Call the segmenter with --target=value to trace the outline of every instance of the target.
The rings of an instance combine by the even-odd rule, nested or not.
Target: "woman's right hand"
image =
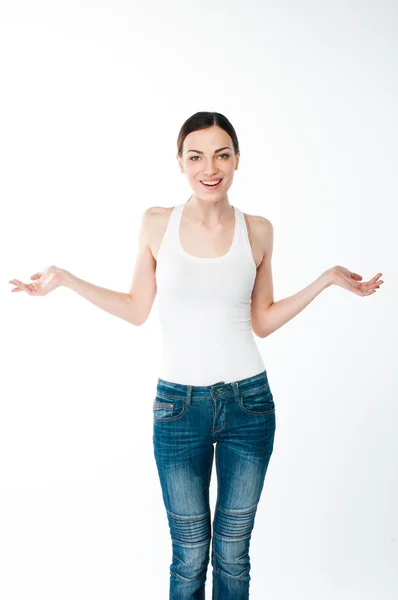
[[[62,280],[61,269],[53,265],[45,268],[41,271],[36,273],[29,278],[35,282],[26,284],[16,279],[11,280],[8,282],[16,286],[15,288],[11,289],[11,292],[15,292],[24,291],[30,295],[35,296],[44,296],[61,285]]]

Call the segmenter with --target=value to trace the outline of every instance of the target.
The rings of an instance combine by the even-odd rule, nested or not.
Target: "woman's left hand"
[[[368,296],[376,292],[376,291],[384,281],[380,280],[382,273],[376,274],[373,278],[366,282],[362,282],[362,276],[356,273],[350,271],[346,268],[338,265],[328,270],[329,281],[331,285],[337,285],[361,296]]]

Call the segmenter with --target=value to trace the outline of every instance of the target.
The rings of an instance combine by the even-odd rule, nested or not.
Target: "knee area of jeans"
[[[188,516],[175,514],[167,511],[169,526],[172,539],[174,542],[192,549],[193,547],[208,543],[211,537],[211,518],[210,511],[197,515]]]
[[[224,539],[227,541],[239,541],[250,537],[254,524],[258,503],[257,503],[246,509],[222,509],[216,506],[213,530],[214,535],[220,540]]]

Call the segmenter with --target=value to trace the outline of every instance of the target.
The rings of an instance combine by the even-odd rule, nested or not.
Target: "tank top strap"
[[[164,247],[176,249],[178,247],[179,235],[179,226],[182,212],[185,202],[173,207],[163,237],[161,245],[163,250]]]
[[[236,215],[238,219],[238,227],[237,236],[238,234],[237,246],[239,246],[239,252],[244,252],[248,257],[251,263],[253,261],[253,257],[252,250],[249,237],[249,234],[244,214],[238,207],[235,207]]]
[[[243,231],[244,223],[244,216],[242,212],[238,207],[234,207],[235,209],[235,214],[237,221],[237,232],[238,242],[241,243],[243,237],[244,229]]]
[[[238,243],[240,247],[241,246],[246,244],[247,231],[246,224],[244,216],[244,213],[237,207],[235,207],[235,212],[238,223],[237,221],[237,245]]]

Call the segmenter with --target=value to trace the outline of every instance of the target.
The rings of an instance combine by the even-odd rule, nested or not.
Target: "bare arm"
[[[156,293],[155,269],[156,262],[153,257],[150,248],[151,223],[153,211],[150,207],[143,213],[139,235],[138,250],[131,287],[128,293],[119,292],[97,286],[79,278],[68,271],[53,265],[35,274],[31,278],[35,283],[25,284],[16,279],[9,281],[18,287],[10,291],[24,291],[31,295],[41,296],[46,294],[60,286],[68,287],[103,310],[137,326],[143,324],[149,315]]]
[[[105,311],[118,317],[130,323],[134,324],[134,305],[132,296],[127,293],[119,292],[98,286],[77,277],[68,271],[63,269],[58,268],[58,272],[60,280],[60,285],[69,288],[88,300],[93,304]]]
[[[383,273],[376,274],[369,282],[362,282],[362,276],[338,265],[326,270],[310,284],[292,296],[274,302],[271,263],[273,247],[273,227],[270,221],[263,217],[256,231],[262,241],[264,250],[264,257],[258,269],[252,295],[252,305],[251,314],[253,331],[258,337],[263,338],[269,335],[281,327],[302,311],[306,307],[324,290],[332,285],[337,285],[362,296],[367,296],[373,294],[383,281],[378,279]]]
[[[266,337],[281,327],[302,311],[306,307],[324,290],[331,285],[330,277],[327,270],[310,284],[295,294],[286,298],[274,302],[264,309],[262,314],[261,329],[261,337]]]
[[[60,279],[60,285],[70,288],[103,310],[137,326],[143,324],[149,315],[156,293],[155,270],[156,263],[150,250],[150,225],[151,209],[147,209],[142,216],[139,238],[138,251],[131,287],[128,293],[115,291],[94,285],[75,276],[63,269],[59,269]]]

